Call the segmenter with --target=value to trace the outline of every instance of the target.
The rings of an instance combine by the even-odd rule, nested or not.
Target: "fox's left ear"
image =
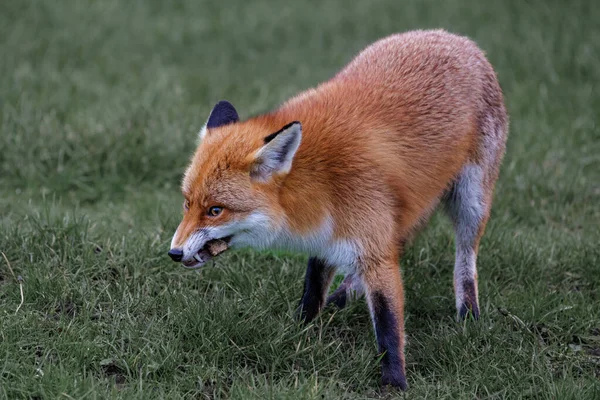
[[[253,180],[264,182],[268,181],[273,175],[280,174],[287,174],[291,168],[293,159],[300,144],[302,136],[302,127],[300,122],[295,121],[288,124],[278,131],[265,137],[264,144],[255,154],[250,170],[250,175]]]
[[[199,133],[199,140],[202,141],[206,135],[207,129],[216,128],[233,123],[238,122],[239,118],[238,114],[236,110],[232,104],[225,100],[221,100],[213,108],[205,125],[204,125]]]

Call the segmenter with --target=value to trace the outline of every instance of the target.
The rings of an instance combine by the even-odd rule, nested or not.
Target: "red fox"
[[[406,389],[404,346],[404,300],[402,280],[398,262],[407,240],[424,223],[439,203],[443,203],[454,225],[456,250],[454,285],[458,318],[479,317],[476,260],[480,241],[489,217],[493,192],[508,135],[508,121],[501,90],[492,67],[474,41],[439,30],[411,32],[389,36],[370,45],[332,79],[289,100],[274,111],[241,122],[233,105],[223,100],[215,106],[199,135],[199,145],[183,178],[184,216],[172,239],[169,257],[187,267],[199,267],[214,255],[208,248],[215,239],[227,242],[228,247],[285,248],[310,254],[299,311],[300,318],[311,322],[328,302],[343,307],[351,296],[366,296],[380,352],[383,384]],[[328,297],[329,287],[336,272],[346,275],[339,288]]]

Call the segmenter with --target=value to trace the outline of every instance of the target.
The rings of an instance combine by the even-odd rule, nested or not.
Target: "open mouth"
[[[202,267],[206,262],[215,257],[226,251],[229,247],[229,242],[232,236],[230,236],[220,239],[214,239],[207,242],[204,247],[199,250],[194,256],[193,259],[187,261],[183,261],[182,264],[185,268],[194,269]]]

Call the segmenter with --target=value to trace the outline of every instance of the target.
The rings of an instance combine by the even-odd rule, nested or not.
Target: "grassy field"
[[[600,8],[592,1],[360,1],[291,2],[245,1],[19,1],[0,3],[0,249],[7,258],[0,257],[0,398],[354,398],[389,397],[397,394],[380,391],[377,351],[366,305],[362,300],[341,311],[328,308],[316,322],[304,327],[292,315],[300,297],[306,255],[243,251],[229,253],[201,271],[185,271],[165,256],[181,212],[180,177],[195,145],[196,135],[216,100],[231,99],[244,118],[271,108],[293,94],[330,77],[366,44],[392,32],[438,27],[473,37],[496,66],[511,118],[511,132],[491,219],[481,246],[479,268],[482,320],[455,323],[452,286],[453,242],[451,226],[438,214],[401,260],[406,288],[408,398],[495,398],[600,399],[600,15]]]

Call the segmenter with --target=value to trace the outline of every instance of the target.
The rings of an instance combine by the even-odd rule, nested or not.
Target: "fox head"
[[[182,192],[184,197],[183,218],[172,239],[169,256],[189,268],[201,267],[211,256],[206,246],[210,241],[218,239],[224,240],[232,247],[250,246],[255,247],[267,247],[279,231],[283,218],[283,210],[278,204],[278,189],[291,169],[293,160],[302,139],[302,125],[295,121],[274,129],[272,122],[258,118],[240,123],[236,109],[227,101],[221,101],[215,105],[206,123],[199,133],[199,145],[185,173],[182,184]]]

